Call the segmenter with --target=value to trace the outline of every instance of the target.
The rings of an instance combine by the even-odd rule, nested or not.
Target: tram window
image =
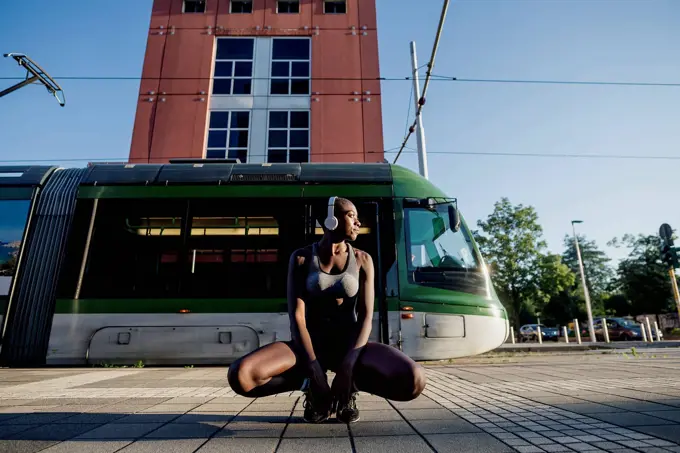
[[[59,281],[57,291],[57,298],[72,299],[75,295],[86,245],[88,232],[94,203],[93,199],[81,199],[77,201],[66,245],[64,258],[59,275]]]
[[[16,271],[17,261],[28,216],[30,205],[30,200],[0,200],[0,301],[8,296],[11,284]],[[0,317],[4,314],[0,308]]]
[[[187,244],[190,267],[187,288],[187,296],[206,298],[252,299],[265,298],[284,298],[286,294],[287,269],[289,256],[295,249],[304,245],[304,208],[300,200],[280,200],[275,203],[253,203],[253,200],[229,199],[209,202],[201,201],[192,202],[191,234]]]
[[[468,232],[464,227],[454,233],[449,224],[448,205],[442,204],[431,210],[420,208],[406,208],[407,239],[409,256],[408,266],[410,270],[428,268],[433,268],[450,270],[461,269],[479,269],[479,262],[473,248],[471,238]]]
[[[125,298],[129,297],[150,298],[177,297],[180,269],[178,257],[181,251],[181,233],[183,216],[186,211],[186,202],[178,201],[146,200],[100,200],[96,215],[93,234],[80,298]]]

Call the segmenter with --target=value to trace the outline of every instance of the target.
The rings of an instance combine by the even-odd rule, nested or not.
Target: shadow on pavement
[[[29,413],[0,413],[0,442],[11,440],[36,441],[102,441],[133,440],[143,438],[151,440],[158,439],[171,440],[219,437],[280,437],[286,425],[307,424],[299,416],[278,412],[271,415],[255,415],[227,413],[111,413],[41,411]],[[342,427],[346,431],[347,427],[332,419],[324,424]]]

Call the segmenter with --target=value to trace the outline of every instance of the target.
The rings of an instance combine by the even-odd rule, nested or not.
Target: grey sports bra
[[[313,244],[312,258],[309,264],[309,270],[306,282],[306,289],[310,296],[314,297],[331,298],[339,299],[350,298],[356,296],[359,290],[359,279],[360,271],[353,248],[348,243],[348,259],[345,268],[341,274],[330,274],[323,271],[320,266],[317,243]]]

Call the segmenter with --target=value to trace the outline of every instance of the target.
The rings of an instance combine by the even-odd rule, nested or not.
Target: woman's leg
[[[248,354],[231,364],[228,371],[228,381],[232,389],[239,395],[255,398],[263,397],[285,392],[300,390],[304,381],[304,376],[296,365],[297,361],[295,353],[287,343],[277,342],[262,347]]]
[[[415,362],[401,351],[385,344],[369,342],[364,348],[355,366],[353,373],[354,383],[357,390],[395,401],[409,401],[419,397],[426,385],[426,377],[423,367]]]

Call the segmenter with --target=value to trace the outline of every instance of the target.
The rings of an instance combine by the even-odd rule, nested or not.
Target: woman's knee
[[[411,368],[413,387],[412,385],[413,390],[412,399],[417,398],[423,392],[425,388],[427,383],[427,379],[424,368],[420,364],[414,363]]]
[[[239,359],[231,364],[228,370],[227,380],[232,390],[236,393],[242,396],[247,396],[247,394],[250,389],[245,390],[244,385],[249,386],[250,381],[252,380],[247,360],[244,365],[243,359]]]

